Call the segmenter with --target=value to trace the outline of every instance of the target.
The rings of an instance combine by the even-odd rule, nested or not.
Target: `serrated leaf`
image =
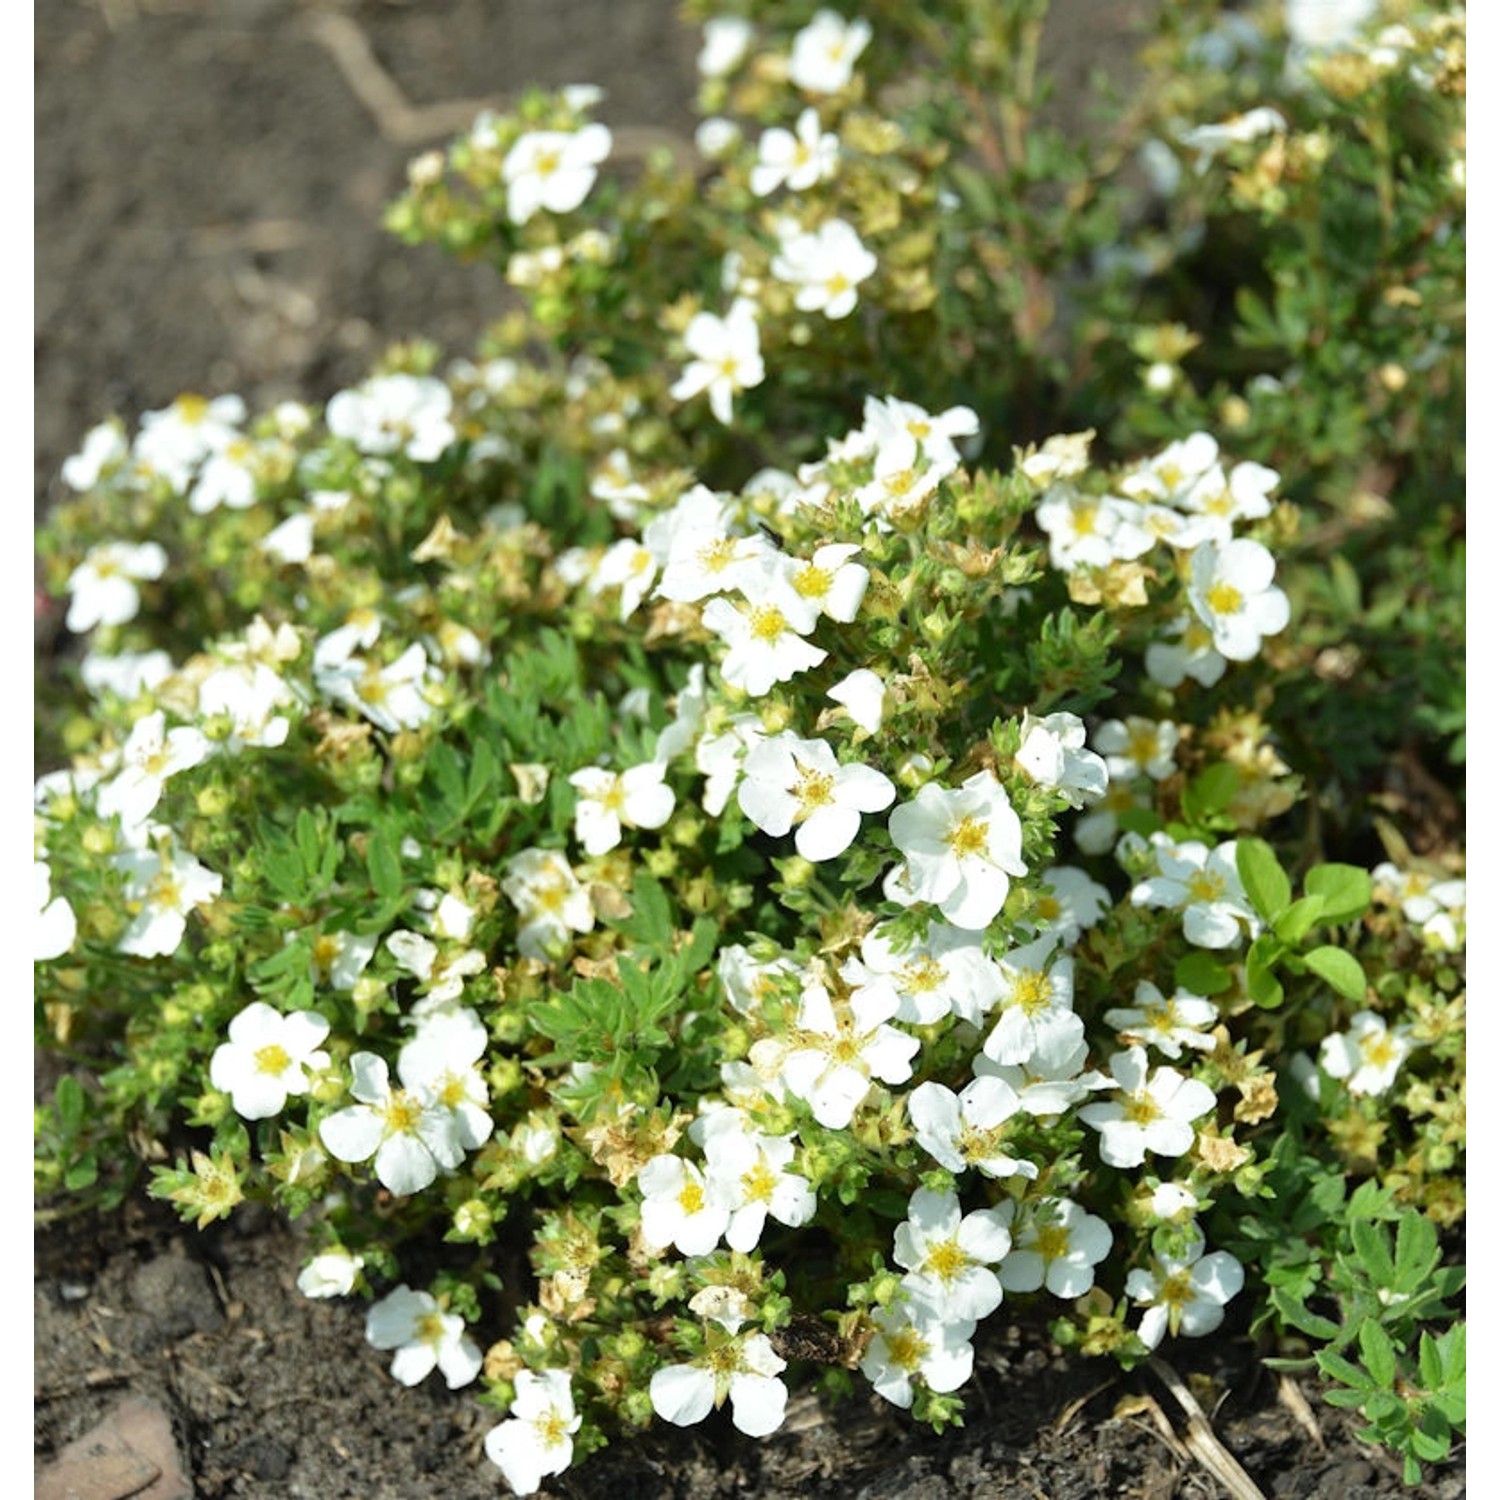
[[[1290,947],[1298,946],[1306,935],[1323,917],[1323,899],[1317,895],[1308,895],[1292,903],[1276,918],[1273,925],[1276,936]]]
[[[1319,895],[1323,901],[1323,921],[1330,924],[1347,922],[1361,915],[1369,908],[1372,892],[1371,878],[1365,870],[1346,864],[1331,863],[1316,866],[1309,871],[1304,881],[1306,895]]]
[[[1304,957],[1307,967],[1324,980],[1340,995],[1350,1000],[1363,1000],[1366,993],[1366,977],[1358,960],[1345,950],[1329,945],[1311,949]]]
[[[1360,1267],[1379,1288],[1391,1288],[1395,1280],[1395,1270],[1388,1237],[1382,1229],[1367,1220],[1354,1218],[1350,1223],[1350,1235]]]
[[[1235,857],[1237,870],[1242,884],[1253,908],[1267,923],[1272,923],[1290,905],[1292,886],[1269,844],[1259,838],[1243,837],[1236,841]]]
[[[1425,1215],[1414,1209],[1404,1214],[1398,1225],[1395,1252],[1395,1278],[1397,1290],[1417,1290],[1426,1285],[1440,1258],[1436,1227]]]

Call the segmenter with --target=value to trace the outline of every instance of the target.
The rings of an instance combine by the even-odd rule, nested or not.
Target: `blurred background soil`
[[[671,0],[36,0],[36,512],[59,493],[58,468],[93,423],[113,412],[130,422],[186,392],[240,392],[253,409],[286,397],[318,402],[361,377],[389,342],[422,335],[459,357],[506,305],[494,272],[400,245],[378,227],[412,157],[449,139],[483,106],[503,108],[529,84],[599,83],[624,156],[660,139],[690,143],[697,35],[678,23]],[[365,1341],[358,1307],[305,1300],[293,1288],[301,1252],[295,1229],[254,1214],[202,1236],[136,1200],[115,1216],[64,1221],[38,1234],[34,1292],[37,1495],[92,1500],[246,1497],[371,1500],[492,1497],[502,1488],[479,1445],[494,1416],[435,1380],[403,1392]],[[1204,1500],[1227,1493],[1182,1444],[1183,1416],[1158,1382],[1058,1355],[1038,1322],[1002,1318],[982,1350],[965,1428],[935,1439],[869,1393],[835,1410],[797,1399],[786,1431],[760,1444],[739,1437],[721,1416],[686,1434],[665,1428],[614,1446],[556,1486],[571,1497],[851,1496],[914,1500],[969,1496],[1078,1500],[1107,1494]],[[1354,1442],[1347,1419],[1259,1371],[1250,1341],[1231,1330],[1174,1350],[1225,1440],[1269,1497],[1358,1500],[1403,1493],[1394,1463]],[[1048,34],[1062,108],[1082,120],[1083,85],[1093,67],[1128,70],[1133,30],[1148,0],[1062,0]],[[1423,1492],[1447,1500],[1464,1492],[1461,1472]]]

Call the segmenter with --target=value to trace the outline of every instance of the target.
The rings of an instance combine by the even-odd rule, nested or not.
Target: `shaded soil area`
[[[442,143],[484,104],[502,107],[529,83],[601,82],[609,91],[600,115],[628,139],[691,138],[694,35],[678,25],[670,0],[40,0],[36,10],[36,508],[57,494],[57,470],[91,424],[112,411],[131,421],[185,391],[239,391],[253,408],[287,397],[318,401],[359,378],[390,341],[422,335],[461,355],[505,303],[494,272],[399,246],[378,225],[414,154]],[[302,1250],[294,1227],[245,1213],[229,1229],[200,1235],[138,1201],[118,1215],[65,1221],[38,1234],[35,1274],[35,1456],[44,1481],[62,1452],[131,1400],[164,1414],[177,1465],[142,1488],[97,1449],[82,1500],[260,1497],[314,1500],[489,1500],[502,1488],[480,1445],[495,1417],[436,1380],[404,1392],[364,1340],[362,1311],[346,1302],[308,1302],[294,1288]],[[1227,1493],[1182,1446],[1183,1415],[1152,1376],[1062,1357],[1036,1322],[997,1323],[981,1352],[965,1427],[936,1438],[869,1393],[833,1410],[795,1397],[786,1430],[761,1444],[740,1437],[721,1415],[689,1433],[663,1428],[606,1450],[551,1491],[573,1497],[841,1496],[909,1500],[972,1496],[1073,1500],[1110,1495],[1208,1500]],[[1344,1414],[1286,1395],[1235,1333],[1169,1350],[1232,1452],[1268,1496],[1299,1500],[1365,1500],[1405,1493],[1393,1461],[1356,1443]],[[1121,61],[1132,5],[1079,0],[1060,6],[1053,35],[1070,89],[1096,64]],[[1437,1500],[1464,1493],[1457,1466],[1422,1491]]]
[[[423,1500],[490,1500],[504,1488],[482,1451],[483,1436],[496,1420],[465,1391],[448,1392],[436,1374],[415,1390],[401,1390],[386,1372],[388,1358],[365,1344],[360,1304],[306,1300],[294,1289],[301,1248],[294,1228],[246,1214],[234,1229],[197,1234],[152,1209],[133,1206],[114,1218],[57,1227],[41,1241],[36,1276],[36,1446],[40,1463],[86,1433],[128,1398],[144,1398],[169,1414],[182,1470],[198,1500]],[[1088,1500],[1113,1495],[1149,1500],[1216,1500],[1228,1493],[1186,1449],[1183,1412],[1153,1374],[1062,1355],[1033,1315],[991,1318],[966,1396],[966,1426],[937,1437],[868,1391],[836,1407],[794,1396],[784,1430],[759,1443],[740,1436],[722,1414],[686,1432],[659,1425],[642,1437],[615,1443],[544,1492],[577,1500],[855,1497],[859,1500]],[[1258,1364],[1251,1342],[1232,1332],[1166,1349],[1228,1450],[1270,1500],[1371,1500],[1405,1493],[1395,1461],[1354,1441],[1348,1416],[1322,1405],[1310,1388],[1300,1400]],[[1465,1492],[1462,1471],[1455,1465],[1418,1492],[1431,1500],[1455,1500]],[[100,1492],[86,1500],[120,1500],[134,1491]]]

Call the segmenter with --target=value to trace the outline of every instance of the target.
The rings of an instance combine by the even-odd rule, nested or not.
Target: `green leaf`
[[[1380,1227],[1370,1221],[1351,1217],[1349,1228],[1351,1240],[1360,1266],[1378,1288],[1391,1289],[1395,1283],[1395,1267],[1391,1252],[1388,1234]]]
[[[1391,1338],[1378,1322],[1369,1319],[1361,1325],[1359,1332],[1359,1342],[1364,1364],[1377,1384],[1384,1388],[1390,1388],[1394,1383],[1396,1368],[1396,1353]]]
[[[1201,822],[1225,811],[1240,786],[1240,778],[1232,766],[1221,762],[1208,767],[1193,780],[1184,791],[1182,799],[1182,811],[1185,819],[1193,823]]]
[[[1236,841],[1236,867],[1251,905],[1264,920],[1271,924],[1291,903],[1291,882],[1280,866],[1269,844],[1258,838],[1243,837]]]
[[[1292,947],[1298,946],[1307,933],[1323,916],[1323,899],[1317,895],[1309,895],[1293,903],[1283,910],[1273,923],[1275,934],[1283,942]]]
[[[1183,956],[1174,967],[1173,981],[1177,987],[1198,996],[1207,997],[1220,993],[1230,987],[1233,982],[1233,974],[1203,951],[1194,951]]]
[[[1253,1003],[1262,1008],[1271,1009],[1283,1004],[1284,988],[1270,966],[1272,961],[1271,955],[1279,953],[1279,947],[1272,938],[1268,943],[1269,934],[1264,934],[1250,946],[1246,961],[1246,990]]]
[[[1366,993],[1366,977],[1358,960],[1345,950],[1332,946],[1320,946],[1309,951],[1305,956],[1306,965],[1324,980],[1340,995],[1350,1000],[1363,1000]]]
[[[1360,916],[1369,908],[1372,892],[1371,878],[1366,871],[1353,865],[1332,863],[1316,866],[1309,871],[1304,881],[1304,889],[1308,896],[1320,896],[1323,901],[1322,921],[1331,924],[1339,924]]]
[[[1395,1275],[1396,1289],[1404,1291],[1420,1290],[1425,1286],[1441,1257],[1435,1225],[1422,1212],[1412,1209],[1405,1213],[1398,1224],[1395,1253]]]
[[[1342,1406],[1357,1406],[1362,1404],[1363,1396],[1374,1387],[1367,1373],[1358,1366],[1340,1355],[1326,1349],[1317,1351],[1315,1356],[1319,1369],[1328,1377],[1351,1389],[1344,1391],[1335,1390],[1325,1393],[1324,1399],[1331,1404]]]
[[[86,1109],[86,1098],[82,1087],[73,1075],[64,1075],[57,1084],[54,1100],[59,1119],[64,1128],[70,1133],[77,1132],[83,1123]]]
[[[64,1174],[64,1186],[71,1191],[77,1191],[91,1186],[98,1179],[98,1172],[96,1160],[92,1154],[87,1154],[71,1165]]]
[[[1293,1297],[1282,1287],[1272,1289],[1270,1300],[1284,1323],[1314,1338],[1327,1342],[1336,1337],[1339,1331],[1339,1325],[1331,1320],[1311,1312],[1303,1302]]]
[[[403,889],[403,878],[398,853],[384,830],[376,830],[370,838],[367,850],[367,866],[373,888],[384,904],[392,905],[400,901]]]

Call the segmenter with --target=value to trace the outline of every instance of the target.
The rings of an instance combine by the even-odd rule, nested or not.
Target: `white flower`
[[[522,1368],[515,1377],[515,1394],[507,1420],[488,1432],[484,1445],[487,1456],[499,1467],[514,1493],[523,1496],[537,1492],[544,1477],[566,1471],[573,1459],[573,1437],[583,1421],[575,1412],[568,1372],[555,1369],[538,1373]]]
[[[473,1382],[482,1367],[483,1357],[475,1343],[466,1336],[464,1320],[456,1314],[444,1313],[435,1299],[428,1292],[415,1291],[402,1284],[370,1308],[366,1321],[366,1340],[377,1349],[395,1351],[390,1373],[403,1385],[415,1386],[435,1368],[440,1369],[450,1390]]]
[[[253,505],[256,495],[255,448],[246,438],[236,438],[223,449],[207,458],[188,497],[189,509],[195,514],[208,514],[223,505],[230,509],[245,509]]]
[[[709,1329],[705,1364],[664,1366],[651,1376],[650,1395],[654,1411],[676,1426],[692,1426],[728,1399],[735,1427],[750,1437],[764,1437],[782,1426],[788,1391],[778,1376],[787,1366],[762,1332],[741,1337]]]
[[[1285,117],[1272,107],[1262,106],[1219,123],[1202,125],[1177,131],[1177,139],[1180,144],[1198,153],[1195,166],[1200,174],[1206,171],[1213,157],[1231,145],[1247,143],[1267,134],[1284,133],[1288,127]]]
[[[759,143],[757,165],[751,170],[750,185],[755,196],[767,196],[783,185],[795,191],[804,191],[833,176],[837,168],[839,144],[836,134],[822,132],[817,111],[810,107],[801,112],[794,133],[779,127],[772,127],[764,132]]]
[[[260,548],[279,563],[290,565],[305,563],[312,556],[315,520],[312,511],[307,511],[288,517],[261,540]]]
[[[855,619],[865,594],[869,579],[869,569],[851,560],[860,550],[857,544],[839,543],[818,547],[810,560],[776,557],[773,561],[794,596],[805,601],[811,610],[810,622],[815,622],[819,613],[837,622],[848,623]]]
[[[125,652],[111,655],[91,650],[80,663],[80,674],[86,689],[96,697],[112,694],[129,704],[170,677],[175,669],[169,654],[164,649],[145,652]]]
[[[747,754],[765,735],[758,715],[745,713],[732,716],[723,732],[701,736],[695,748],[695,767],[707,778],[701,802],[705,811],[715,818],[721,814],[739,782]]]
[[[37,921],[32,940],[34,962],[41,962],[57,958],[70,951],[76,938],[77,924],[71,905],[64,896],[51,897],[51,868],[42,860],[34,860],[34,894],[37,912]]]
[[[125,542],[109,542],[93,546],[67,579],[66,587],[72,598],[65,623],[71,632],[80,633],[101,625],[123,624],[134,618],[139,608],[140,599],[137,581],[160,579],[167,565],[167,554],[159,544],[150,542],[137,545]]]
[[[747,20],[733,16],[707,18],[703,28],[703,43],[697,58],[698,71],[704,78],[720,78],[732,73],[746,56],[754,35],[753,25]]]
[[[1086,729],[1078,715],[1060,711],[1034,720],[1028,711],[1023,718],[1021,745],[1015,756],[1015,763],[1034,783],[1060,793],[1071,807],[1078,808],[1102,796],[1106,790],[1109,774],[1103,760],[1085,747]]]
[[[884,719],[886,696],[886,684],[873,670],[859,667],[829,689],[828,698],[843,706],[855,724],[868,735],[879,731]]]
[[[597,594],[613,587],[619,590],[620,620],[627,620],[640,605],[656,578],[657,562],[650,550],[632,538],[623,538],[611,545],[600,560],[588,584],[589,594]]]
[[[1094,747],[1104,755],[1110,779],[1132,780],[1144,775],[1159,781],[1170,777],[1175,770],[1175,751],[1179,738],[1178,725],[1170,720],[1160,722],[1138,716],[1131,716],[1124,720],[1112,719],[1100,724],[1092,736]]]
[[[430,1099],[452,1114],[458,1143],[466,1150],[476,1150],[485,1144],[494,1129],[489,1110],[489,1088],[478,1065],[488,1048],[488,1033],[476,1013],[469,1009],[455,1008],[429,1012],[420,1019],[416,1034],[400,1051],[397,1070],[405,1086]]]
[[[190,727],[165,728],[165,713],[159,710],[136,721],[121,753],[121,768],[114,778],[100,787],[97,806],[101,816],[118,815],[126,827],[141,824],[157,806],[168,778],[205,760],[214,748],[201,730]]]
[[[582,205],[597,178],[597,167],[608,157],[613,141],[607,126],[591,122],[574,132],[534,131],[522,135],[509,150],[502,165],[502,177],[507,185],[507,212],[512,223],[525,224],[540,208],[551,213],[568,213]]]
[[[903,1296],[888,1307],[875,1307],[870,1316],[877,1329],[859,1367],[882,1397],[900,1407],[909,1409],[914,1399],[913,1381],[920,1378],[929,1390],[943,1394],[959,1389],[972,1375],[974,1353],[970,1341],[974,1324],[945,1317],[924,1303]]]
[[[1182,910],[1184,934],[1190,943],[1207,948],[1226,948],[1239,944],[1243,925],[1254,935],[1260,927],[1241,885],[1235,860],[1236,841],[1226,841],[1212,850],[1198,840],[1175,844],[1160,831],[1150,837],[1160,874],[1139,882],[1131,891],[1132,904]]]
[[[256,1120],[272,1117],[283,1109],[289,1096],[306,1094],[311,1086],[309,1074],[329,1067],[329,1055],[320,1049],[330,1030],[328,1021],[316,1012],[302,1010],[283,1015],[265,1002],[255,1001],[238,1013],[228,1027],[229,1040],[217,1047],[210,1062],[210,1078],[214,1088],[231,1095],[232,1106],[243,1119]]]
[[[238,395],[225,395],[210,400],[191,394],[179,396],[168,408],[144,413],[134,447],[134,457],[142,467],[166,480],[178,492],[186,487],[199,465],[212,455],[223,451],[241,437],[237,426],[245,420],[246,405]]]
[[[760,1014],[765,999],[776,991],[780,983],[794,977],[798,972],[796,966],[787,958],[774,958],[764,962],[757,961],[745,946],[733,945],[720,950],[716,964],[716,971],[731,1006],[741,1014],[754,1017]]]
[[[117,421],[108,421],[95,426],[86,434],[81,449],[63,462],[61,473],[64,482],[73,490],[82,492],[93,488],[105,472],[117,465],[127,456],[128,448],[123,432]]]
[[[1015,1176],[1033,1179],[1038,1175],[1037,1165],[1006,1153],[1004,1124],[1021,1108],[1018,1096],[1009,1084],[998,1077],[977,1077],[958,1094],[933,1080],[921,1084],[908,1096],[908,1114],[920,1145],[939,1163],[955,1174],[974,1166],[988,1177],[998,1179]]]
[[[313,1257],[302,1270],[297,1279],[298,1290],[309,1299],[323,1299],[351,1294],[365,1258],[342,1247],[336,1247]]]
[[[356,1164],[374,1158],[374,1168],[379,1181],[394,1194],[407,1195],[428,1187],[442,1170],[457,1169],[465,1154],[456,1114],[406,1076],[405,1051],[397,1068],[403,1087],[392,1089],[386,1062],[375,1054],[357,1051],[350,1059],[352,1078],[350,1092],[357,1103],[326,1117],[318,1129],[322,1141],[335,1158]]]
[[[1199,1080],[1186,1078],[1170,1068],[1160,1067],[1147,1078],[1148,1063],[1145,1049],[1137,1046],[1112,1056],[1109,1068],[1118,1086],[1115,1099],[1086,1106],[1078,1112],[1081,1120],[1100,1132],[1100,1153],[1104,1161],[1115,1167],[1137,1167],[1143,1164],[1147,1150],[1161,1156],[1181,1156],[1191,1148],[1196,1134],[1191,1122],[1214,1109],[1216,1101],[1213,1090]]]
[[[991,1314],[1003,1298],[1001,1282],[989,1267],[1001,1261],[1011,1247],[1011,1236],[1002,1217],[995,1210],[977,1210],[963,1216],[956,1193],[938,1193],[919,1188],[910,1199],[907,1219],[895,1229],[893,1258],[908,1274],[902,1278],[902,1287],[912,1299],[925,1302],[946,1319],[975,1322]]]
[[[863,411],[863,433],[877,451],[897,437],[907,437],[919,445],[926,459],[946,475],[962,461],[955,439],[976,437],[981,427],[977,414],[967,406],[955,406],[935,415],[916,404],[893,397],[880,398],[866,396]]]
[[[845,981],[856,991],[876,987],[895,994],[898,1004],[897,1019],[927,1026],[955,1013],[975,1026],[1002,995],[1001,972],[987,954],[977,933],[933,921],[922,938],[903,949],[897,949],[888,936],[890,928],[877,928],[864,938],[859,959],[847,959],[840,972]]]
[[[1055,1120],[1092,1091],[1109,1087],[1109,1080],[1096,1070],[1083,1071],[1088,1054],[1088,1042],[1080,1030],[1059,1027],[1043,1035],[1039,1045],[1023,1063],[1015,1065],[997,1063],[983,1053],[974,1059],[973,1067],[977,1078],[992,1078],[1005,1082],[1013,1092],[1022,1111],[1043,1120]]]
[[[921,1046],[918,1040],[888,1025],[898,1006],[894,994],[860,993],[836,1009],[824,985],[812,980],[803,989],[794,1046],[782,1063],[782,1075],[787,1091],[808,1103],[817,1122],[831,1129],[847,1128],[875,1078],[892,1085],[905,1082],[912,1074],[912,1059]]]
[[[1080,869],[1069,866],[1053,866],[1041,874],[1040,881],[1043,888],[1035,898],[1031,926],[1041,935],[1050,934],[1065,947],[1075,943],[1084,929],[1092,927],[1112,904],[1111,892]]]
[[[1347,1032],[1331,1034],[1322,1040],[1319,1059],[1322,1069],[1333,1077],[1346,1080],[1348,1091],[1354,1095],[1379,1095],[1390,1088],[1402,1063],[1411,1051],[1411,1028],[1403,1025],[1390,1030],[1384,1018],[1366,1009],[1353,1016]]]
[[[1178,617],[1171,628],[1178,634],[1175,642],[1158,641],[1148,644],[1145,660],[1147,674],[1153,681],[1174,690],[1189,676],[1204,686],[1212,687],[1223,677],[1227,664],[1223,656],[1215,649],[1213,632],[1194,616]]]
[[[999,959],[1002,1012],[983,1045],[984,1055],[1001,1065],[1022,1065],[1038,1052],[1056,1053],[1070,1048],[1083,1033],[1083,1023],[1073,1010],[1073,958],[1056,956],[1055,938],[1049,933],[1031,943],[1012,949]]]
[[[1032,1292],[1044,1287],[1058,1298],[1073,1299],[1085,1295],[1094,1285],[1093,1267],[1107,1257],[1114,1241],[1106,1221],[1086,1212],[1070,1199],[1041,1199],[1024,1212],[1008,1200],[996,1210],[1013,1229],[1013,1247],[999,1268],[999,1282],[1007,1292]]]
[[[851,81],[855,63],[873,35],[869,23],[860,17],[851,21],[830,10],[820,10],[809,24],[795,35],[786,75],[792,84],[807,93],[833,94],[841,90]]]
[[[1067,572],[1083,567],[1104,568],[1116,560],[1132,560],[1143,556],[1156,543],[1140,505],[1110,495],[1100,496],[1086,494],[1063,482],[1051,489],[1037,506],[1036,519],[1049,538],[1049,560],[1054,568]]]
[[[752,697],[764,696],[773,686],[821,664],[828,653],[804,639],[797,623],[798,604],[768,588],[758,597],[738,605],[723,597],[711,599],[702,611],[703,625],[725,642],[728,648],[719,668],[725,682]]]
[[[795,844],[799,855],[817,863],[841,855],[858,835],[862,814],[881,812],[895,799],[895,785],[882,773],[860,763],[840,765],[827,743],[784,733],[764,739],[746,756],[738,797],[740,807],[757,827],[779,838],[796,826]]]
[[[685,1255],[709,1255],[728,1228],[734,1205],[732,1187],[719,1178],[708,1179],[694,1163],[672,1154],[660,1154],[646,1163],[635,1180],[643,1196],[640,1225],[642,1239],[650,1248],[659,1250],[674,1246]]]
[[[750,585],[762,575],[764,563],[772,549],[763,534],[741,535],[724,500],[699,484],[683,495],[671,510],[648,525],[643,539],[647,548],[662,560],[663,574],[656,593],[677,602],[695,602],[713,594]]]
[[[1168,1000],[1155,985],[1141,980],[1136,986],[1134,1007],[1109,1009],[1103,1019],[1120,1033],[1123,1040],[1152,1046],[1172,1060],[1180,1058],[1184,1047],[1202,1051],[1213,1051],[1215,1039],[1200,1027],[1211,1027],[1218,1019],[1218,1009],[1213,1002],[1180,989]]]
[[[951,924],[970,930],[986,928],[1006,902],[1010,877],[1024,876],[1028,870],[1021,856],[1021,823],[998,780],[988,770],[975,773],[957,789],[947,789],[929,781],[913,799],[894,810],[889,821],[890,838],[905,858],[903,886],[914,901],[934,902]]]
[[[703,311],[694,315],[684,334],[684,345],[691,359],[670,392],[673,399],[684,402],[707,390],[713,415],[726,426],[732,421],[734,396],[761,383],[765,377],[754,305],[745,299],[735,299],[725,319]]]
[[[700,121],[694,132],[694,144],[700,155],[707,161],[719,161],[728,157],[743,139],[743,133],[737,122],[722,116],[710,116]]]
[[[1294,47],[1318,51],[1338,48],[1356,40],[1363,25],[1379,8],[1378,0],[1284,0],[1283,17],[1289,39]]]
[[[1262,638],[1282,631],[1291,619],[1287,596],[1272,583],[1276,563],[1267,548],[1250,539],[1239,539],[1220,545],[1208,542],[1192,553],[1188,599],[1199,619],[1212,633],[1214,649],[1230,661],[1249,661],[1258,653]]]
[[[331,435],[349,440],[363,453],[382,456],[400,451],[416,462],[434,462],[457,437],[452,421],[452,395],[446,384],[436,378],[399,373],[373,377],[359,387],[334,394],[326,407],[325,420]]]
[[[594,910],[586,888],[578,881],[566,859],[554,850],[526,849],[509,859],[500,888],[517,908],[520,925],[516,941],[521,955],[546,961],[566,945],[572,932],[588,932],[594,927]]]
[[[322,638],[315,649],[313,668],[316,685],[325,696],[350,706],[388,734],[418,727],[430,717],[433,708],[421,690],[432,673],[423,645],[414,642],[394,661],[384,666],[352,653],[356,638],[343,627]]]
[[[708,1180],[727,1189],[733,1209],[724,1239],[732,1250],[748,1253],[758,1244],[768,1216],[791,1228],[809,1222],[816,1209],[816,1196],[806,1178],[788,1170],[796,1147],[791,1135],[769,1136],[748,1128],[745,1116],[738,1110],[726,1109],[696,1121],[692,1133],[704,1148]]]
[[[1127,1277],[1126,1292],[1134,1301],[1148,1305],[1137,1333],[1148,1348],[1155,1348],[1167,1332],[1193,1337],[1211,1333],[1223,1323],[1223,1306],[1243,1288],[1244,1267],[1225,1250],[1203,1256],[1204,1242],[1200,1234],[1182,1258],[1157,1257],[1150,1270],[1135,1268]]]
[[[163,851],[143,848],[125,850],[114,856],[114,865],[126,875],[124,893],[128,909],[134,912],[133,920],[116,946],[119,952],[147,958],[175,953],[185,933],[187,913],[218,898],[223,884],[222,876],[207,869],[189,853],[174,849]]]
[[[803,312],[820,312],[833,321],[851,314],[858,302],[858,286],[878,269],[878,259],[867,249],[852,226],[837,218],[823,224],[813,233],[798,233],[782,241],[780,251],[772,261],[771,272],[779,280],[795,285],[794,305]]]
[[[668,821],[675,805],[675,793],[664,781],[666,766],[653,760],[617,773],[601,767],[587,767],[571,774],[568,781],[579,793],[575,814],[574,832],[587,854],[593,858],[619,846],[624,828],[658,829]]]

